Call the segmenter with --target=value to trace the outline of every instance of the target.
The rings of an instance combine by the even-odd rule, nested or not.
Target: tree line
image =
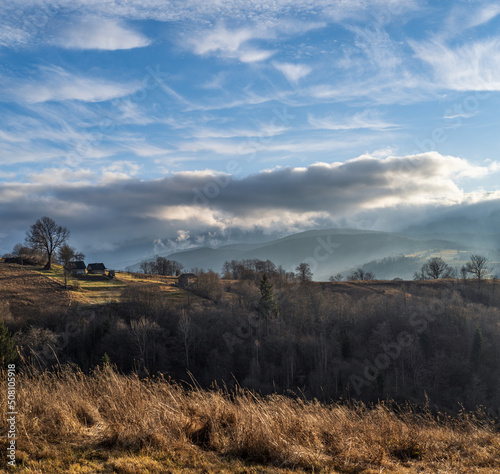
[[[157,256],[155,260],[151,261],[145,261],[140,263],[140,269],[146,274],[156,274],[161,275],[176,276],[180,275],[184,267],[182,264],[176,261],[167,259],[166,257]]]
[[[491,267],[487,258],[481,255],[476,254],[472,254],[469,261],[461,267],[460,274],[452,267],[441,258],[437,257],[432,258],[427,262],[423,264],[419,272],[415,272],[414,279],[417,280],[431,280],[455,278],[459,277],[459,275],[465,280],[470,276],[478,281],[481,281],[491,277],[493,273],[493,268]]]

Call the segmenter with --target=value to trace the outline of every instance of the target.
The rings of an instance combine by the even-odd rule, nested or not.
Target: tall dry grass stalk
[[[133,375],[121,375],[109,368],[99,369],[87,376],[77,368],[65,367],[55,372],[21,374],[17,380],[19,459],[26,466],[36,461],[41,467],[40,452],[51,458],[69,450],[110,450],[131,453],[168,453],[181,459],[182,451],[215,457],[224,463],[236,458],[263,466],[321,472],[417,472],[412,469],[422,469],[429,472],[500,472],[500,434],[473,414],[438,418],[425,410],[416,411],[410,407],[391,407],[386,404],[370,407],[360,404],[324,404],[276,395],[263,398],[242,389],[230,394],[224,390],[205,391],[197,388],[186,389],[163,378],[141,380]],[[169,472],[139,467],[137,471],[123,470],[119,472]],[[6,394],[6,376],[1,373],[1,391]],[[6,420],[6,405],[1,404],[2,419]],[[217,472],[223,469],[209,467],[206,472]]]

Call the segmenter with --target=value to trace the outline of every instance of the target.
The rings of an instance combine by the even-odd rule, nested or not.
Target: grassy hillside
[[[44,311],[49,310],[56,312],[66,310],[71,303],[71,294],[64,289],[60,282],[52,278],[43,277],[38,273],[29,268],[19,266],[19,265],[0,263],[0,303],[2,312],[10,317],[16,317],[23,318],[28,316],[38,318]]]
[[[154,284],[158,288],[162,290],[169,299],[181,299],[186,296],[186,292],[176,286],[178,278],[158,275],[151,276],[127,273],[117,273],[115,278],[99,275],[83,275],[71,276],[66,283],[61,265],[54,264],[51,270],[46,270],[42,267],[21,266],[14,264],[7,264],[0,262],[0,300],[8,301],[12,311],[17,314],[21,313],[38,314],[41,308],[51,308],[52,311],[63,310],[73,303],[89,305],[102,304],[114,301],[121,301],[125,289],[133,285],[141,286]]]
[[[409,406],[400,408],[383,404],[377,406],[326,404],[275,395],[264,398],[240,389],[232,394],[217,389],[210,391],[183,388],[162,378],[140,380],[136,377],[120,375],[106,366],[86,375],[66,367],[57,373],[36,373],[17,375],[18,440],[17,467],[8,472],[49,473],[189,473],[289,473],[293,472],[354,473],[404,473],[427,472],[458,473],[490,473],[500,471],[500,434],[479,416],[462,414],[456,417],[434,416],[427,411],[416,411]],[[0,390],[6,391],[5,371],[1,376]],[[2,404],[1,417],[6,419],[6,405]],[[6,437],[2,436],[2,451],[6,451]]]
[[[0,263],[0,314],[20,348],[17,383],[18,472],[47,473],[238,472],[242,473],[337,472],[347,473],[414,472],[481,473],[500,472],[500,442],[498,404],[500,286],[498,281],[472,282],[445,281],[403,282],[396,281],[275,283],[279,317],[266,321],[254,319],[259,297],[257,281],[217,281],[221,297],[198,297],[178,289],[173,278],[119,273],[115,280],[90,276],[72,280],[67,291],[59,266],[50,272]],[[365,376],[366,362],[377,361],[383,351],[393,354],[387,366],[355,388],[353,376]],[[6,392],[6,372],[0,372],[0,391]],[[192,385],[175,383],[160,374],[167,374],[178,381],[195,380]],[[105,354],[113,363],[113,370],[102,362]],[[412,335],[411,342],[399,342],[404,334]],[[6,405],[2,403],[0,416],[6,417]],[[393,355],[395,340],[401,345]]]

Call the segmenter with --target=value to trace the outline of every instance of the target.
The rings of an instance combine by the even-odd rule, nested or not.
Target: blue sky
[[[489,206],[500,198],[498,150],[500,71],[500,5],[486,1],[354,0],[192,1],[20,1],[0,6],[0,214],[0,252],[7,253],[36,219],[47,214],[73,230],[72,242],[92,256],[115,251],[117,264],[136,253],[138,258],[160,251],[277,236],[306,229],[344,225],[379,230],[403,230],[405,226],[428,220],[448,209],[466,209],[484,202]]]

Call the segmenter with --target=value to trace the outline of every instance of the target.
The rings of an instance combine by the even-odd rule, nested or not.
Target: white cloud
[[[237,143],[220,141],[205,139],[184,142],[179,145],[179,150],[183,152],[192,152],[209,151],[217,154],[232,155],[239,155],[250,154],[255,151],[249,148],[247,149]]]
[[[293,83],[297,83],[300,79],[308,75],[312,70],[310,67],[302,64],[280,63],[274,62],[273,66],[281,72],[283,73],[287,80]]]
[[[500,14],[500,6],[495,3],[486,3],[476,2],[478,3],[469,2],[469,5],[455,5],[451,10],[450,14],[445,20],[443,27],[434,33],[436,38],[445,39],[456,38],[463,34],[468,30],[482,26],[488,23]]]
[[[258,50],[245,44],[251,40],[267,38],[273,37],[272,33],[261,28],[243,28],[231,30],[226,28],[223,24],[219,24],[216,28],[195,37],[191,38],[189,42],[196,54],[203,55],[210,53],[217,53],[224,57],[231,58],[236,58],[243,62],[252,62],[265,60],[274,54],[272,51]]]
[[[436,99],[442,90],[443,86],[429,79],[428,75],[424,76],[414,75],[401,68],[396,75],[374,74],[369,77],[362,76],[358,78],[336,84],[318,84],[307,88],[307,94],[314,98],[324,101],[328,100],[338,102],[344,102],[361,99],[374,104],[395,104],[404,105]]]
[[[403,61],[403,56],[400,45],[392,39],[386,30],[381,27],[376,27],[372,28],[368,27],[346,26],[347,29],[354,33],[354,44],[364,55],[366,60],[363,64],[364,69],[368,66],[382,76],[395,73],[396,68],[401,69],[401,65]]]
[[[96,176],[94,172],[88,169],[73,170],[66,168],[47,168],[42,171],[28,175],[28,177],[32,183],[47,185],[59,185],[63,183],[67,185],[88,185],[92,183]]]
[[[177,242],[181,242],[186,241],[190,239],[190,232],[188,231],[182,230],[178,230],[177,232],[177,236],[176,240]]]
[[[464,9],[464,15],[466,18],[466,28],[472,28],[483,25],[489,22],[493,19],[500,14],[500,5],[493,3],[484,5],[480,5],[480,8],[475,11],[471,11],[470,7]]]
[[[308,115],[308,121],[311,126],[317,129],[336,130],[348,130],[363,129],[384,130],[394,128],[397,126],[392,123],[384,121],[377,112],[370,110],[365,110],[365,111],[358,113],[351,117],[345,118],[326,117],[322,118],[315,117],[311,114]]]
[[[29,103],[33,104],[51,101],[77,100],[87,102],[100,102],[115,99],[132,93],[140,87],[139,83],[133,84],[120,83],[71,73],[60,67],[45,67],[40,69],[41,77],[34,80],[20,79],[10,80],[5,92],[6,97],[14,98],[19,102]]]
[[[239,52],[239,57],[240,61],[245,63],[249,63],[266,60],[274,54],[274,51],[259,50],[253,49],[247,49]]]
[[[226,58],[234,58],[246,63],[263,61],[274,55],[276,51],[267,49],[259,49],[250,43],[260,41],[271,41],[277,38],[303,34],[311,30],[326,26],[325,22],[310,22],[286,20],[271,20],[264,22],[257,22],[253,21],[251,25],[243,28],[227,28],[223,23],[219,23],[215,28],[199,32],[193,36],[187,38],[187,42],[191,47],[194,53],[201,55],[216,54]],[[300,69],[293,68],[291,64],[283,64],[281,69],[284,74],[289,73],[291,77],[303,77],[308,67],[304,66]]]
[[[195,138],[203,139],[210,138],[247,138],[254,137],[265,138],[279,135],[287,131],[287,128],[280,126],[270,124],[259,129],[230,129],[226,128],[222,129],[216,129],[200,128],[195,130],[191,135]]]
[[[438,86],[452,90],[461,91],[500,91],[500,38],[492,38],[484,40],[472,42],[453,48],[439,41],[416,43],[411,43],[417,57],[426,63],[431,67]]]
[[[52,0],[50,4],[50,12],[57,12],[61,10],[68,12],[83,11],[89,14],[118,17],[128,19],[164,21],[194,20],[198,21],[217,20],[228,18],[239,20],[252,20],[274,19],[285,16],[292,9],[301,14],[314,14],[340,21],[347,18],[365,18],[367,14],[367,9],[386,10],[394,16],[418,8],[419,0],[345,0],[332,2],[332,0],[280,0],[269,2],[264,2],[260,0],[237,0],[219,1],[193,0],[181,2],[177,0],[149,0],[145,1],[129,0],[90,0]],[[34,6],[44,10],[49,10],[46,5],[46,0],[18,0],[10,4],[6,2],[3,8],[5,12],[15,13]]]
[[[257,157],[259,161],[284,160],[292,157],[302,159],[306,157],[311,161],[315,154],[331,153],[336,151],[353,149],[353,141],[358,146],[371,146],[380,139],[379,135],[368,131],[358,136],[351,134],[345,134],[341,137],[333,137],[331,133],[322,133],[315,136],[298,137],[291,128],[286,135],[280,136],[280,132],[266,136],[262,134],[255,139],[236,139],[220,140],[213,138],[205,138],[183,141],[178,146],[179,151],[185,153],[192,153],[209,152],[214,154],[210,159],[217,159],[217,155],[230,155],[234,157],[252,161]]]
[[[191,41],[194,48],[194,52],[202,55],[210,52],[219,51],[230,53],[234,53],[238,51],[244,43],[251,39],[262,37],[257,31],[259,30],[253,31],[249,28],[245,28],[237,30],[228,30],[223,25],[219,25],[213,30],[198,38],[193,38]]]
[[[97,17],[86,17],[77,20],[64,27],[51,42],[51,43],[64,48],[73,49],[121,50],[148,46],[152,42],[141,34],[133,30],[126,28],[123,22],[113,19],[109,19]]]
[[[125,148],[129,149],[138,156],[143,157],[153,157],[164,156],[171,153],[173,150],[155,146],[150,144],[141,142],[142,141],[138,141],[130,144],[124,144]]]
[[[0,46],[8,46],[22,44],[28,41],[29,35],[28,33],[20,28],[14,27],[7,24],[6,25],[5,20],[2,22],[0,22]]]
[[[477,111],[468,113],[469,112],[462,111],[458,111],[451,109],[449,109],[445,111],[445,115],[443,117],[444,120],[451,120],[459,118],[471,118],[477,115],[478,113]]]

